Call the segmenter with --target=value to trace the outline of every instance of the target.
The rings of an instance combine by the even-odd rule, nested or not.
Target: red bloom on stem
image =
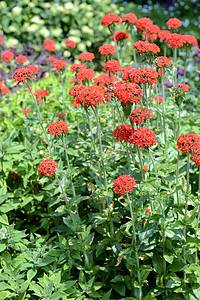
[[[120,23],[120,21],[121,21],[119,16],[117,14],[113,14],[112,13],[108,14],[104,15],[104,16],[101,21],[101,24],[104,26],[110,26],[112,24],[118,22],[116,23]]]
[[[171,34],[172,33],[168,30],[160,30],[158,33],[158,38],[162,40],[164,40],[168,38]]]
[[[68,49],[68,47],[72,48],[76,48],[76,43],[73,41],[69,39],[66,39],[64,42],[65,45]]]
[[[46,41],[45,39],[43,43],[44,45],[44,49],[48,51],[55,51],[56,50],[55,43],[54,41],[50,39],[46,39]]]
[[[114,73],[118,72],[121,68],[121,65],[119,61],[115,60],[109,60],[105,63],[104,68],[105,72]]]
[[[14,54],[13,52],[8,50],[9,51],[5,51],[2,55],[1,57],[3,61],[8,62],[13,59],[15,55]]]
[[[168,58],[164,56],[161,56],[157,57],[154,61],[155,65],[158,67],[162,68],[166,66],[171,66],[171,60]]]
[[[24,82],[28,79],[34,79],[34,75],[37,75],[39,71],[39,68],[36,66],[31,65],[31,66],[26,67],[17,69],[15,70],[13,78],[14,78],[15,82]]]
[[[143,167],[144,171],[148,171],[148,167],[144,165]]]
[[[142,91],[140,87],[136,84],[128,82],[129,83],[117,82],[114,86],[114,94],[117,98],[120,101],[124,104],[131,103],[137,103],[141,101],[142,97]]]
[[[128,141],[130,136],[132,132],[132,128],[128,125],[127,124],[123,124],[118,126],[117,126],[113,132],[113,136],[117,139],[115,140],[120,141],[118,140],[126,142]]]
[[[138,19],[136,23],[136,26],[137,30],[144,30],[148,28],[149,26],[153,24],[153,22],[150,18],[146,17],[140,19]]]
[[[131,24],[136,22],[137,20],[137,16],[136,15],[132,13],[127,13],[129,14],[125,14],[122,18],[122,23],[127,23]]]
[[[79,60],[82,61],[91,61],[95,59],[95,57],[93,53],[89,52],[84,52],[79,55]]]
[[[79,71],[81,69],[87,69],[87,66],[84,64],[79,63],[75,63],[71,65],[70,68],[71,72],[74,73],[77,71]]]
[[[155,97],[151,97],[150,100],[151,104],[153,101],[153,100],[157,100],[155,101],[160,104],[164,101],[163,100],[161,96],[153,96]]]
[[[150,209],[146,209],[145,212],[146,213],[150,213],[152,211]]]
[[[160,48],[154,43],[150,43],[147,41],[138,41],[133,44],[133,49],[136,48],[138,52],[143,54],[146,53],[152,53],[156,54],[156,53],[160,52]]]
[[[194,133],[189,133],[187,134],[183,134],[179,136],[177,141],[177,145],[176,145],[181,152],[185,152],[186,153],[191,152],[191,154],[195,156],[195,154],[199,154],[200,152],[200,136]]]
[[[154,24],[150,25],[149,25],[147,29],[145,29],[145,30],[142,34],[142,38],[145,38],[146,36],[148,42],[150,40],[155,40],[157,39],[157,35],[160,30],[160,28],[156,25],[152,25]]]
[[[103,87],[110,84],[114,84],[113,83],[118,81],[118,78],[117,77],[112,75],[111,73],[109,77],[109,75],[104,73],[105,74],[102,74],[98,76],[93,79],[95,85],[97,85]]]
[[[30,110],[30,108],[26,108],[28,109],[23,109],[22,112],[24,114],[29,114]]]
[[[145,107],[139,107],[132,112],[130,118],[131,116],[131,121],[134,125],[135,122],[138,126],[138,124],[142,124],[144,122],[148,119],[149,119],[153,117],[153,115],[149,109]]]
[[[16,57],[16,60],[17,64],[18,62],[22,63],[26,61],[27,61],[27,57],[24,55],[20,55]]]
[[[7,95],[9,93],[9,89],[5,86],[4,82],[0,81],[0,90],[3,95]]]
[[[112,41],[116,40],[117,42],[120,41],[125,40],[125,39],[129,40],[129,36],[126,32],[118,31],[116,32],[115,32],[111,39],[112,39]],[[115,40],[114,38],[115,36]]]
[[[134,129],[131,135],[130,134],[129,143],[133,144],[132,143],[136,146],[138,146],[141,148],[150,147],[154,145],[157,142],[155,133],[150,129],[145,127],[140,127],[142,128],[137,128],[135,131]]]
[[[85,85],[79,84],[80,85],[76,85],[69,90],[70,97],[71,96],[78,96],[82,91],[85,87]]]
[[[91,69],[81,69],[78,71],[77,78],[79,83],[82,83],[82,81],[87,80],[91,81],[91,79],[92,81],[95,74],[95,73],[96,72]]]
[[[140,70],[140,83],[147,83],[153,85],[153,84],[157,84],[157,82],[158,72],[155,70],[151,68],[147,68],[143,69],[143,68],[138,70]]]
[[[105,55],[106,56],[110,54],[113,54],[111,55],[115,54],[115,50],[116,50],[115,46],[114,46],[110,44],[106,44],[108,45],[103,45],[99,47],[99,51],[101,55]]]
[[[166,23],[166,25],[170,27],[172,29],[177,29],[177,28],[182,26],[182,23],[179,19],[175,18],[170,18]]]
[[[51,133],[53,135],[62,135],[62,133],[67,133],[68,131],[69,125],[65,122],[61,120],[61,121],[52,122],[48,127],[47,129],[48,133]]]
[[[66,117],[66,113],[58,113],[56,116],[56,118],[61,118],[62,119],[65,115]]]
[[[184,40],[183,35],[175,33],[172,33],[166,40],[167,45],[169,45],[173,48],[178,48],[183,46],[184,42]]]
[[[57,71],[61,70],[63,67],[67,66],[67,63],[65,61],[61,60],[55,60],[52,64],[52,68],[54,68],[55,67]]]
[[[103,97],[104,91],[101,87],[97,86],[89,86],[89,87],[82,85],[76,85],[70,89],[69,93],[71,96],[75,96],[75,101],[76,107],[79,103],[80,104],[84,106],[96,106],[103,102],[104,98]]]
[[[49,92],[48,94],[47,90],[35,90],[34,95],[35,97],[36,95],[36,99],[41,103],[42,103],[42,98],[49,96]]]
[[[4,40],[1,36],[0,39],[0,46],[3,42]]]
[[[126,193],[131,193],[133,192],[133,188],[136,184],[135,179],[132,177],[128,175],[124,175],[120,176],[115,180],[113,184],[113,188],[115,192],[116,193],[122,195],[120,196],[125,196]]]
[[[38,173],[41,174],[49,176],[54,176],[55,174],[55,169],[58,168],[58,164],[52,159],[47,159],[43,161],[38,167]]]
[[[122,77],[123,81],[125,81],[130,82],[128,81],[135,83],[140,83],[140,69],[134,69],[130,66],[126,66],[121,69],[122,73]]]
[[[194,46],[198,46],[198,42],[196,38],[194,36],[190,35],[183,35],[184,43],[185,44],[193,45]]]
[[[191,87],[188,85],[184,83],[177,83],[175,86],[176,91],[180,91],[187,92]]]
[[[53,62],[57,60],[55,57],[51,56],[47,58],[47,62],[50,62],[48,61]]]

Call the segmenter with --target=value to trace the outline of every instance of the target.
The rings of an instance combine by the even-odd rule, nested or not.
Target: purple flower
[[[179,75],[183,76],[184,74],[184,69],[179,69],[177,73]]]
[[[169,87],[171,87],[173,85],[172,81],[165,81],[164,84],[165,85]]]

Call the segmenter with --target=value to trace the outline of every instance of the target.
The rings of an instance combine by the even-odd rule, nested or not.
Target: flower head
[[[5,51],[2,55],[1,57],[3,61],[8,62],[14,58],[14,53],[13,52],[8,50],[9,51]]]
[[[121,68],[121,65],[119,61],[115,60],[109,60],[105,63],[104,68],[105,72],[114,73],[118,72]]]
[[[160,48],[154,43],[150,43],[147,41],[138,41],[133,44],[133,49],[136,48],[138,52],[142,54],[146,53],[155,54],[159,52],[160,52]]]
[[[47,129],[48,133],[51,133],[53,135],[62,135],[63,133],[67,133],[68,131],[69,126],[66,122],[61,120],[61,121],[52,122],[48,127]]]
[[[4,41],[4,40],[1,36],[0,39],[0,46]]]
[[[55,174],[55,169],[58,168],[58,164],[52,159],[47,159],[43,161],[38,167],[38,173],[41,174],[49,176],[54,176]]]
[[[118,78],[117,77],[112,75],[111,73],[110,76],[108,74],[104,73],[105,74],[102,74],[94,78],[93,77],[94,84],[102,87],[107,86],[111,84],[113,84],[113,82],[117,82],[118,80]]]
[[[136,22],[137,20],[137,16],[136,15],[132,13],[127,13],[129,14],[125,14],[122,18],[122,23],[131,24]]]
[[[150,101],[152,104],[153,100],[156,100],[157,103],[160,104],[164,101],[163,100],[161,96],[154,96],[150,98]]]
[[[144,30],[148,28],[149,26],[153,24],[153,22],[150,18],[146,17],[140,19],[138,19],[136,23],[136,26],[137,30]]]
[[[184,42],[184,40],[183,35],[175,33],[172,33],[167,39],[166,37],[166,41],[167,45],[169,45],[173,48],[178,48],[183,46]]]
[[[67,39],[64,41],[65,46],[68,48],[76,48],[76,44],[73,40]]]
[[[55,67],[57,71],[61,70],[63,67],[67,66],[67,63],[65,61],[61,60],[55,60],[52,64],[52,68],[54,68]]]
[[[95,71],[94,71],[91,69],[80,69],[77,74],[77,78],[79,83],[83,83],[81,82],[86,80],[90,81],[93,80],[94,74],[95,76]]]
[[[82,85],[77,85],[72,88],[71,88],[69,92],[71,96],[74,95],[75,97],[75,102],[76,104],[80,104],[84,106],[96,106],[103,102],[104,98],[103,97],[104,91],[101,87],[97,86],[89,86],[89,87]]]
[[[132,112],[130,118],[131,116],[131,121],[134,125],[135,122],[138,126],[138,124],[142,124],[144,122],[148,119],[149,119],[153,117],[153,115],[149,109],[145,107],[139,107]]]
[[[79,60],[82,61],[91,61],[95,59],[95,57],[93,53],[89,52],[84,52],[79,55]]]
[[[27,57],[24,55],[20,55],[16,57],[16,62],[18,62],[22,63],[26,61],[27,61]]]
[[[104,15],[101,21],[101,24],[104,26],[109,26],[114,23],[120,23],[120,21],[121,21],[119,16],[117,14],[113,14],[112,13]]]
[[[158,38],[162,40],[164,40],[170,36],[171,34],[172,33],[168,30],[160,30],[158,33]]]
[[[198,45],[198,42],[196,38],[192,35],[183,35],[184,43],[185,44],[196,46]]]
[[[139,69],[140,71],[140,77],[139,82],[142,83],[147,83],[153,85],[157,83],[158,72],[155,70],[151,68],[146,68],[144,69],[143,68]]]
[[[48,94],[47,90],[41,89],[43,90],[35,90],[34,95],[35,97],[36,95],[36,99],[41,103],[42,103],[42,98],[49,96],[49,92]]]
[[[45,39],[43,43],[44,45],[44,49],[48,51],[55,51],[56,50],[55,43],[54,41],[50,39],[46,39],[46,41]]]
[[[53,62],[57,60],[55,57],[51,56],[50,56],[47,58],[47,62],[50,62],[48,61]]]
[[[132,103],[137,103],[141,101],[142,97],[142,91],[140,87],[136,84],[130,82],[126,83],[121,82],[117,82],[114,86],[114,94],[118,100],[122,102],[123,104]]]
[[[145,127],[140,127],[133,131],[129,138],[129,143],[136,145],[134,146],[138,146],[141,148],[150,147],[154,145],[157,142],[155,133],[150,129]]]
[[[177,29],[177,28],[182,26],[182,23],[179,19],[175,18],[170,18],[166,23],[166,25],[170,27],[172,29]]]
[[[132,128],[128,125],[127,124],[123,124],[118,126],[117,126],[113,132],[113,136],[117,139],[115,140],[120,141],[118,140],[126,142],[128,141],[130,136],[132,132]]]
[[[37,66],[29,65],[31,66],[20,68],[15,70],[13,78],[14,78],[15,82],[24,82],[28,80],[29,79],[33,79],[35,74],[36,75],[37,75],[39,71],[39,68]]]
[[[200,152],[200,136],[194,133],[190,133],[186,134],[183,134],[179,136],[177,141],[177,145],[176,145],[180,151],[186,153],[190,152],[192,155],[199,154]]]
[[[115,46],[114,46],[110,44],[106,44],[108,45],[103,45],[99,47],[99,51],[101,55],[105,55],[106,56],[110,54],[112,55],[115,54],[115,50],[116,50]]]
[[[129,36],[126,32],[118,31],[116,32],[115,32],[111,39],[112,39],[112,41],[116,40],[118,43],[118,41],[129,40]]]
[[[126,193],[131,193],[133,192],[133,188],[136,184],[135,179],[132,177],[128,175],[124,175],[120,176],[115,180],[113,184],[113,188],[115,192],[116,193],[122,195],[120,196],[125,196]]]
[[[154,61],[154,62],[157,67],[162,68],[167,66],[171,66],[171,60],[168,58],[164,56],[161,56],[157,57]]]
[[[80,70],[81,69],[87,69],[87,66],[84,64],[79,63],[75,63],[71,65],[70,68],[71,72],[74,73]]]
[[[29,114],[30,110],[30,108],[26,108],[28,109],[23,109],[22,112],[24,114]]]

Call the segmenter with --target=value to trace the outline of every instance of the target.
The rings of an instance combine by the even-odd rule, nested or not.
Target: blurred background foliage
[[[102,26],[100,22],[102,17],[108,13],[114,13],[118,14],[122,17],[126,13],[131,12],[136,14],[138,18],[146,16],[150,17],[154,23],[163,29],[167,29],[165,25],[166,21],[171,17],[178,17],[183,23],[181,30],[182,35],[185,33],[194,35],[197,39],[199,38],[200,24],[200,3],[196,0],[185,0],[175,1],[169,0],[164,2],[139,0],[138,1],[106,0],[75,0],[71,1],[65,0],[39,1],[41,0],[20,0],[16,1],[10,0],[0,1],[0,35],[4,35],[5,44],[8,48],[23,43],[29,44],[33,42],[38,45],[38,51],[45,38],[50,38],[56,40],[56,47],[58,51],[64,49],[64,44],[61,43],[67,38],[73,39],[77,44],[77,48],[73,52],[73,56],[76,60],[80,52],[89,51],[93,52],[97,55],[99,46],[106,42],[110,43],[110,35],[108,30]],[[64,54],[66,57],[70,57],[70,52],[66,50]],[[117,30],[124,30],[121,24]]]

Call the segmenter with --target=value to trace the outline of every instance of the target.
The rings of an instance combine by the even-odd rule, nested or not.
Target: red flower
[[[145,212],[146,214],[147,212],[147,214],[151,212],[151,210],[150,209],[146,209]]]
[[[65,61],[61,60],[55,60],[52,64],[52,68],[54,68],[55,67],[57,71],[61,70],[63,67],[67,66],[67,63]]]
[[[136,22],[137,20],[137,16],[136,15],[132,13],[127,13],[129,14],[125,14],[122,18],[122,23],[127,23],[131,24]]]
[[[73,77],[71,80],[71,84],[77,83],[78,81],[76,77]]]
[[[110,54],[113,54],[111,55],[115,54],[115,48],[116,50],[115,46],[114,46],[110,44],[106,44],[108,45],[103,45],[99,47],[99,51],[101,55],[105,55],[106,56]]]
[[[175,86],[176,91],[182,91],[187,92],[191,87],[188,85],[184,83],[177,83]]]
[[[182,26],[182,23],[179,19],[175,18],[170,18],[166,23],[166,25],[170,27],[172,29],[177,29],[177,28]]]
[[[129,83],[117,82],[114,86],[114,94],[117,98],[120,101],[124,104],[131,103],[137,103],[141,101],[142,97],[142,91],[140,87],[136,84],[128,82]]]
[[[113,132],[113,136],[117,139],[115,140],[120,141],[118,140],[126,142],[128,141],[130,136],[132,132],[132,128],[128,125],[127,124],[123,124],[118,126],[117,126]]]
[[[5,51],[2,55],[1,57],[3,61],[8,62],[14,58],[14,53],[13,52],[8,50],[9,51]]]
[[[117,77],[112,75],[111,73],[110,76],[107,74],[102,74],[98,76],[93,79],[95,85],[97,85],[103,87],[110,84],[114,84],[113,83],[118,81],[118,78]]]
[[[44,49],[48,51],[55,51],[56,50],[55,43],[54,41],[50,39],[46,39],[46,41],[45,39],[43,43],[44,45]]]
[[[115,192],[116,193],[122,195],[120,196],[125,196],[126,193],[131,193],[133,192],[133,188],[136,184],[135,179],[132,177],[128,175],[124,175],[120,176],[115,180],[113,184],[113,188]]]
[[[114,40],[114,36],[117,42],[120,40],[121,42],[121,40],[125,40],[125,39],[129,40],[129,36],[126,32],[118,31],[116,32],[115,32],[111,39],[112,39],[113,42]]]
[[[198,46],[198,42],[196,38],[194,36],[190,35],[183,35],[184,43],[185,45],[185,43],[191,45],[193,44],[193,46]]]
[[[22,112],[24,114],[29,114],[30,110],[30,108],[26,108],[28,109],[23,109]]]
[[[36,99],[41,103],[42,103],[42,98],[49,96],[49,92],[48,94],[47,90],[35,90],[34,95],[35,97],[36,95]]]
[[[47,129],[48,133],[51,133],[53,135],[63,135],[61,134],[65,132],[66,134],[68,131],[69,125],[65,122],[61,120],[61,121],[52,122],[48,127]]]
[[[77,76],[78,82],[81,83],[83,82],[81,81],[87,80],[91,81],[93,78],[95,74],[95,73],[96,72],[91,69],[79,69]]]
[[[153,97],[152,98],[151,96],[150,101],[152,104],[153,100],[156,100],[157,103],[161,104],[163,101],[162,97],[158,96],[159,97],[155,96]]]
[[[144,30],[148,28],[149,26],[153,24],[152,20],[150,18],[146,17],[140,19],[138,19],[136,23],[136,26],[137,30]]]
[[[157,71],[151,68],[147,68],[143,69],[143,68],[138,70],[140,70],[140,83],[147,83],[152,85],[157,83],[157,79],[158,75]]]
[[[71,65],[70,68],[71,72],[74,73],[77,71],[79,71],[81,69],[87,69],[87,66],[83,64],[79,63],[75,63]]]
[[[4,87],[4,83],[2,82],[0,82],[0,88],[1,92],[3,95],[7,95],[9,93],[9,89],[5,86]]]
[[[115,60],[109,60],[105,63],[104,68],[105,72],[114,73],[118,72],[121,68],[121,65],[119,61]]]
[[[39,68],[37,66],[29,65],[31,66],[20,68],[15,70],[14,75],[13,77],[16,82],[24,82],[28,79],[34,79],[34,75],[37,75],[39,71]]]
[[[84,52],[79,55],[79,60],[82,61],[93,61],[91,60],[95,59],[95,57],[93,53],[89,52]]]
[[[195,165],[198,166],[200,165],[200,155],[195,153],[194,152],[191,156],[192,161],[194,161]],[[200,153],[200,148],[199,151],[198,153]]]
[[[164,56],[161,56],[157,57],[154,61],[155,65],[158,67],[162,68],[166,66],[171,66],[171,60],[168,58]]]
[[[65,115],[66,117],[66,113],[58,113],[56,116],[56,118],[61,118],[62,119]]]
[[[139,146],[141,148],[150,147],[154,145],[157,142],[155,133],[150,129],[145,127],[140,127],[142,128],[137,128],[135,131],[134,129],[131,135],[130,136],[129,141],[132,145],[132,142],[135,146]]]
[[[20,55],[16,57],[16,62],[18,62],[22,63],[26,61],[27,61],[27,57],[24,55]]]
[[[52,62],[56,61],[56,58],[52,56],[51,56],[47,58],[47,62],[50,62],[48,61]]]
[[[184,152],[186,153],[191,152],[191,154],[195,156],[195,155],[200,153],[200,136],[194,133],[190,133],[186,134],[183,134],[178,137],[177,144],[176,146],[182,151],[180,152]]]
[[[119,23],[121,22],[119,21],[121,21],[119,16],[117,14],[113,14],[112,13],[108,14],[104,15],[104,16],[101,21],[101,24],[104,26],[108,26],[116,22]]]
[[[79,84],[80,85],[76,85],[69,90],[70,97],[71,96],[78,96],[82,91],[85,87],[85,85]]]
[[[69,90],[71,96],[72,95],[76,93],[75,99],[75,103],[78,104],[80,104],[84,106],[96,106],[103,102],[104,98],[103,97],[104,91],[101,87],[97,86],[91,86],[87,87],[83,85],[82,84],[80,90],[79,90],[76,88],[76,91],[71,91],[72,89],[78,86],[78,85]]]
[[[144,171],[148,171],[148,167],[144,165],[143,167]]]
[[[170,36],[171,34],[172,33],[168,30],[160,30],[158,33],[158,38],[162,40],[164,40]]]
[[[140,69],[134,69],[130,66],[126,66],[121,69],[122,73],[122,77],[123,81],[128,81],[126,82],[130,81],[134,83],[140,83]]]
[[[148,119],[152,118],[153,116],[153,115],[149,109],[145,107],[138,107],[138,108],[134,110],[131,114],[131,121],[134,125],[135,122],[138,126],[138,124],[142,124],[144,122]]]
[[[149,40],[153,40],[157,39],[157,35],[160,30],[160,28],[156,25],[152,25],[154,24],[150,25],[149,24],[148,29],[144,29],[146,30],[142,33],[142,38],[148,37],[147,38],[148,42]]]
[[[55,169],[58,168],[58,164],[52,159],[47,159],[43,161],[38,167],[38,173],[41,174],[49,176],[54,176],[55,174]]]
[[[169,45],[173,48],[175,48],[182,47],[184,43],[184,40],[183,35],[175,33],[172,33],[166,40],[167,45]]]
[[[1,36],[0,39],[0,46],[3,42],[4,40]]]
[[[145,52],[148,53],[152,53],[156,54],[156,53],[160,52],[160,48],[154,43],[150,43],[147,41],[138,41],[133,44],[133,49],[136,48],[138,52],[144,54]]]
[[[72,48],[76,48],[76,43],[73,41],[69,39],[66,39],[64,42],[65,46],[68,47]]]

